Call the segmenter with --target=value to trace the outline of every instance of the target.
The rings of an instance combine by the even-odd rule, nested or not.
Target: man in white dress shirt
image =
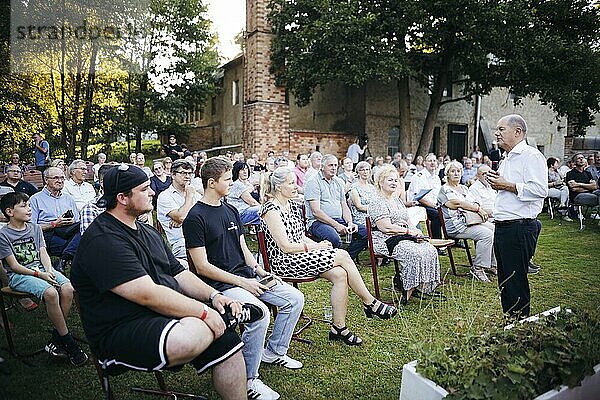
[[[494,241],[494,249],[498,264],[498,282],[501,294],[501,300],[503,311],[515,317],[527,317],[530,312],[530,291],[527,275],[530,260],[534,253],[542,224],[537,219],[537,215],[541,212],[544,200],[547,196],[547,173],[545,157],[537,149],[526,144],[527,125],[520,115],[507,115],[498,121],[495,134],[499,145],[507,154],[505,159],[500,163],[498,171],[489,171],[487,177],[492,187],[498,191],[494,207],[495,230]]]
[[[436,172],[437,170],[437,158],[435,154],[431,153],[426,156],[424,163],[425,168],[415,174],[410,183],[407,193],[407,200],[413,201],[420,191],[431,189],[431,191],[421,198],[417,200],[419,204],[424,207],[431,222],[431,236],[437,239],[441,239],[441,225],[437,208],[437,199],[441,186],[441,182],[439,177]]]
[[[74,199],[77,206],[77,211],[80,212],[85,205],[96,197],[96,192],[92,185],[85,181],[88,169],[84,160],[76,159],[69,166],[69,171],[70,179],[65,182],[63,192],[69,195]]]
[[[174,256],[186,269],[189,269],[182,227],[183,222],[189,211],[202,197],[195,189],[191,182],[194,171],[193,165],[185,159],[178,159],[173,162],[172,169],[172,185],[159,194],[157,201],[157,218],[166,234],[169,243]]]
[[[497,191],[493,189],[487,179],[487,174],[491,169],[488,165],[482,164],[477,169],[476,178],[472,185],[469,187],[469,191],[488,215],[493,219],[493,211],[495,200],[497,195]]]

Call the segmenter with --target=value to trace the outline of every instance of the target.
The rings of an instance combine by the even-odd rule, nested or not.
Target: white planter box
[[[415,360],[403,366],[402,378],[400,394],[400,400],[440,400],[446,397],[448,393],[445,389],[428,379],[417,373],[415,368],[418,360]],[[600,363],[594,367],[595,374],[584,378],[582,385],[571,388],[563,386],[558,390],[551,390],[535,398],[534,400],[583,400],[600,399]]]
[[[438,385],[434,382],[420,375],[416,371],[417,360],[408,363],[403,366],[400,394],[400,400],[440,400],[446,397],[448,393],[445,389]],[[557,390],[551,390],[535,398],[534,400],[577,400],[600,399],[600,363],[594,367],[595,374],[584,378],[581,385],[573,388],[562,386]],[[558,307],[541,314],[546,315],[560,311]],[[538,319],[536,315],[527,319],[530,321]],[[508,326],[507,330],[513,326]]]

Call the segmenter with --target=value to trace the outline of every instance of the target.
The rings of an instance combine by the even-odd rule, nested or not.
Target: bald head
[[[519,114],[513,114],[502,117],[497,124],[495,134],[499,146],[508,152],[525,138],[527,131],[527,126],[525,120]]]

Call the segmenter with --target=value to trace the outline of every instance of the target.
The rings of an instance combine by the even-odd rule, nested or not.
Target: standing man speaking
[[[537,215],[541,212],[544,200],[547,196],[547,174],[545,158],[541,152],[526,144],[527,126],[525,120],[519,115],[514,114],[505,116],[498,121],[495,134],[498,144],[507,154],[505,159],[500,162],[498,171],[488,171],[488,179],[493,189],[498,190],[493,212],[495,221],[494,248],[498,264],[498,283],[501,294],[503,312],[515,317],[527,317],[530,312],[530,289],[527,275],[529,262],[534,253],[542,224],[537,219]]]

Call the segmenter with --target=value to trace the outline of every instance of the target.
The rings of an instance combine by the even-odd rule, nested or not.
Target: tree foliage
[[[600,30],[598,8],[592,7],[584,0],[446,0],[271,0],[269,19],[276,35],[272,44],[272,69],[278,84],[287,86],[299,105],[307,105],[317,87],[335,79],[356,88],[373,79],[385,82],[398,81],[401,148],[404,152],[413,151],[424,154],[429,148],[438,111],[444,104],[454,101],[471,100],[473,96],[489,93],[493,87],[504,86],[521,96],[539,95],[542,101],[552,106],[559,114],[585,116],[598,109],[598,74],[589,73],[600,67],[598,48]],[[412,136],[408,80],[415,80],[430,91],[430,103],[421,135]],[[444,89],[451,84],[458,85],[461,94],[450,99],[442,97]],[[491,54],[503,62],[490,66]]]
[[[0,13],[1,24],[0,101],[0,142],[3,146],[0,150],[0,157],[5,158],[12,151],[27,153],[32,132],[42,132],[50,142],[55,156],[74,157],[87,157],[87,144],[108,142],[128,138],[136,138],[136,151],[140,151],[142,134],[165,133],[187,134],[187,130],[178,123],[185,109],[199,103],[204,103],[216,90],[215,72],[218,66],[218,56],[202,0],[152,0],[146,13],[129,12],[124,8],[115,20],[146,28],[144,36],[129,42],[117,41],[111,46],[96,46],[95,41],[56,41],[56,48],[32,51],[24,57],[35,65],[38,73],[17,74],[10,70],[9,34],[10,4],[3,1]],[[69,0],[64,0],[62,4],[72,5]],[[55,7],[49,3],[39,7]]]

